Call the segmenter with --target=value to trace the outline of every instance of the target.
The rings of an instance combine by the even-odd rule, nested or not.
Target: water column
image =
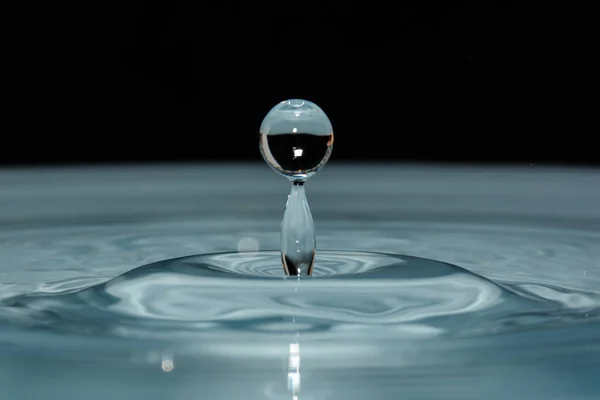
[[[262,156],[268,165],[291,182],[291,189],[287,202],[281,229],[281,254],[282,264],[286,275],[293,276],[308,275],[312,274],[316,245],[314,223],[305,192],[305,182],[325,165],[331,154],[333,146],[333,130],[329,119],[320,107],[310,101],[299,99],[292,99],[281,102],[271,109],[262,122],[260,129],[260,148]]]

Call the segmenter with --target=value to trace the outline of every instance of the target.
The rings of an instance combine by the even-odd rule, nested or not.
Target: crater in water
[[[247,340],[255,333],[263,336],[296,333],[315,339],[385,339],[476,336],[492,333],[538,328],[575,322],[595,316],[598,302],[592,294],[570,292],[567,297],[560,290],[547,287],[500,284],[451,264],[422,258],[379,253],[318,251],[313,276],[300,278],[283,276],[279,252],[262,251],[197,255],[167,260],[142,266],[97,286],[59,291],[51,287],[47,293],[38,292],[6,299],[1,310],[9,324],[54,331],[91,334],[98,336],[160,339],[212,337],[217,339],[241,332]]]

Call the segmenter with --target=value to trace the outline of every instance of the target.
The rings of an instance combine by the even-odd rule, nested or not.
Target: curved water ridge
[[[267,336],[288,333],[302,334],[304,338],[325,339],[425,338],[435,336],[461,337],[586,322],[597,316],[599,300],[596,294],[561,290],[545,286],[500,284],[453,265],[428,259],[379,253],[322,251],[317,254],[314,277],[284,278],[278,251],[209,254],[165,260],[137,268],[102,284],[78,290],[62,282],[62,290],[48,287],[46,293],[38,292],[6,299],[1,309],[4,319],[21,326],[40,327],[56,331],[136,338],[169,339],[198,338],[199,334],[220,337],[236,334]]]

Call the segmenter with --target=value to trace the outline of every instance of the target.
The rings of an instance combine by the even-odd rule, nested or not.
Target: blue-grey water
[[[314,277],[284,278],[278,251],[281,219],[290,184],[263,165],[142,166],[0,170],[0,399],[405,399],[598,399],[600,390],[600,170],[529,166],[510,167],[371,165],[332,163],[306,184],[306,191],[317,229],[317,253]]]

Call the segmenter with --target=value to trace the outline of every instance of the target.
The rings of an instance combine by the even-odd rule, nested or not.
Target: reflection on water
[[[469,336],[500,332],[530,325],[528,316],[539,315],[531,324],[533,328],[543,325],[558,315],[565,321],[583,310],[589,311],[598,305],[598,296],[592,293],[570,291],[566,297],[561,290],[535,285],[501,285],[451,264],[413,257],[376,253],[322,251],[317,258],[315,276],[302,278],[282,276],[278,257],[275,252],[239,253],[219,253],[166,260],[138,268],[102,284],[74,292],[14,296],[4,300],[0,315],[12,323],[39,326],[59,332],[86,332],[98,335],[169,340],[172,336],[193,339],[200,333],[215,335],[220,339],[243,332],[253,336],[253,347],[258,351],[263,341],[268,345],[269,337],[294,332],[310,338],[346,337],[356,339],[379,336],[408,337],[427,335]]]
[[[300,362],[300,348],[299,343],[291,343],[289,347],[289,354],[288,377],[288,388],[292,393],[293,399],[297,400],[301,385]]]
[[[167,356],[162,358],[161,367],[164,372],[171,372],[174,368],[174,361],[172,356]]]
[[[300,362],[300,345],[298,340],[300,336],[300,332],[296,332],[296,341],[289,344],[288,371],[288,389],[292,394],[292,400],[298,400],[298,396],[300,391],[301,385]],[[289,277],[288,280],[295,281],[295,285],[294,292],[296,296],[300,296],[303,294],[298,294],[298,290],[300,285],[301,279],[300,275],[295,277]],[[292,324],[296,324],[296,318],[292,317]]]
[[[338,168],[334,165],[307,187],[319,234],[315,276],[298,280],[283,279],[278,251],[263,251],[278,248],[281,208],[287,185],[272,186],[272,171],[247,168],[180,168],[151,170],[26,172],[0,175],[0,394],[13,399],[192,399],[413,399],[524,399],[597,400],[600,390],[596,374],[600,367],[600,188],[597,171],[482,171],[427,168]],[[254,180],[239,180],[251,172]],[[411,254],[429,259],[401,256],[396,254]]]
[[[422,374],[461,371],[459,379],[473,379],[473,365],[485,366],[503,374],[516,372],[515,362],[547,377],[549,366],[560,369],[561,362],[579,363],[583,377],[591,365],[598,362],[599,347],[589,347],[600,335],[600,294],[535,284],[497,283],[451,264],[414,257],[375,253],[319,251],[313,277],[282,277],[278,252],[219,253],[165,260],[134,269],[107,282],[77,291],[70,287],[63,292],[48,287],[48,292],[14,296],[4,300],[0,309],[0,322],[5,329],[4,340],[37,351],[46,350],[49,339],[54,352],[69,360],[91,357],[108,361],[117,353],[147,346],[162,348],[152,365],[160,364],[161,371],[175,374],[202,371],[198,382],[217,393],[227,392],[230,374],[258,380],[249,386],[260,385],[267,398],[280,398],[284,390],[294,398],[316,398],[347,398],[361,381],[366,386],[378,381],[384,386],[368,393],[373,398],[389,398],[385,388],[401,377],[408,379]],[[287,386],[269,382],[282,372],[275,369],[286,352]],[[313,375],[309,385],[304,385],[300,365],[301,346],[307,357],[302,369]],[[326,384],[333,382],[344,385],[333,392]],[[536,387],[528,389],[531,396],[546,392]]]

